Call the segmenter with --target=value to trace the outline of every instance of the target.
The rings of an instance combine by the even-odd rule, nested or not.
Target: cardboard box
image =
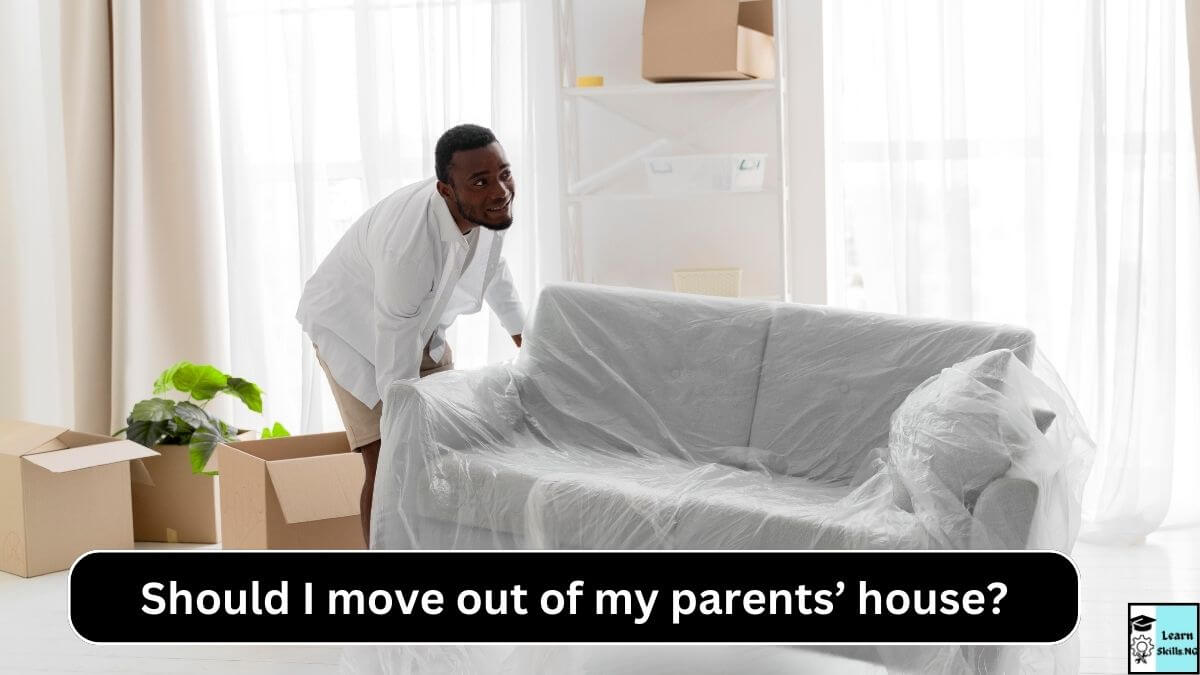
[[[765,78],[775,78],[775,59],[773,33],[773,12],[771,0],[646,0],[644,13],[642,75],[646,79],[655,82]]]
[[[344,431],[217,445],[221,481],[220,496],[221,540],[224,549],[365,549],[359,514],[359,502],[365,471],[361,455],[351,450]]]
[[[0,570],[27,577],[68,569],[78,556],[93,549],[129,549],[133,547],[130,483],[131,461],[155,456],[156,452],[130,441],[72,431],[63,428],[16,421],[0,421]],[[135,461],[133,470],[139,474],[145,469]]]
[[[161,445],[154,448],[160,455],[144,460],[146,475],[133,478],[132,493],[134,535],[135,541],[177,543],[218,543],[220,539],[219,497],[219,476],[192,473],[188,446],[178,445]],[[203,470],[210,472],[218,471],[217,453],[215,449]],[[244,431],[237,438],[242,441],[254,440],[256,434],[252,431]]]
[[[158,542],[217,543],[219,536],[216,476],[192,473],[188,445],[161,445],[154,448],[160,456],[143,460],[148,476],[143,479],[134,479],[132,485],[132,500],[134,537],[136,541]]]

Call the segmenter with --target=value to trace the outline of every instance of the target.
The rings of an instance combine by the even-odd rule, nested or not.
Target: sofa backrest
[[[516,365],[541,401],[558,412],[550,418],[579,420],[631,444],[680,446],[686,450],[748,444],[767,331],[773,309],[770,304],[580,284],[548,284],[541,292]]]
[[[1034,335],[1027,329],[1001,325],[868,313],[818,306],[778,304],[769,329],[749,444],[781,458],[788,474],[829,481],[849,481],[869,450],[886,445],[891,414],[918,384],[961,360],[999,348],[1010,348],[1028,365],[1034,354]]]

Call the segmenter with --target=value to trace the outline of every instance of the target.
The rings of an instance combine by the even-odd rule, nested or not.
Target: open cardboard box
[[[192,473],[188,445],[159,445],[154,448],[160,456],[145,459],[146,476],[133,476],[132,493],[134,536],[136,541],[153,542],[210,544],[219,542],[220,528],[218,497],[219,477],[205,473]],[[215,449],[205,469],[206,473],[218,471],[217,453]],[[252,431],[244,431],[237,438],[242,441],[253,440],[256,434]]]
[[[134,535],[136,541],[200,543],[217,543],[218,537],[216,476],[206,474],[193,474],[187,445],[159,445],[154,448],[160,455],[144,461],[148,476],[141,479],[134,477],[132,485],[132,496]]]
[[[133,549],[130,481],[131,471],[143,478],[145,470],[139,459],[157,456],[156,452],[130,441],[72,431],[64,428],[17,421],[0,421],[0,570],[27,577],[68,569],[79,555],[94,549]]]
[[[643,39],[642,77],[653,82],[771,78],[776,76],[772,0],[645,0]]]
[[[216,454],[220,471],[220,510],[222,547],[227,549],[365,549],[359,514],[359,501],[365,473],[362,457],[350,448],[344,431],[241,442],[217,445]]]

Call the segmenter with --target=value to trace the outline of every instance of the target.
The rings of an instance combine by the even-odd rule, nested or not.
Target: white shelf
[[[612,96],[638,96],[647,95],[729,93],[771,91],[777,88],[777,80],[752,80],[705,81],[670,83],[652,83],[590,87],[569,87],[563,89],[564,94],[570,96],[589,97]]]
[[[786,45],[787,9],[792,0],[772,0],[776,78],[656,83],[638,80],[632,67],[618,75],[618,83],[596,87],[561,86],[577,82],[575,43],[575,4],[586,0],[553,0],[556,59],[559,85],[556,89],[558,133],[559,204],[565,278],[577,282],[596,277],[586,269],[584,238],[585,211],[592,217],[605,212],[587,208],[595,204],[651,205],[693,199],[710,206],[734,205],[759,206],[757,198],[745,199],[745,195],[767,196],[777,202],[779,217],[758,219],[777,231],[779,256],[778,287],[781,298],[790,298],[789,257],[789,180],[787,142],[789,119],[786,93],[788,86]],[[732,122],[774,129],[775,142],[769,152],[777,161],[776,174],[760,192],[704,191],[665,194],[633,191],[612,184],[617,180],[641,171],[641,160],[656,153],[707,153],[720,139],[725,127]],[[616,160],[586,176],[580,171],[584,142],[606,144]],[[595,122],[597,109],[624,121],[612,138],[600,138],[584,133],[584,126]],[[677,125],[670,115],[645,114],[683,105],[703,105],[705,114]],[[731,202],[722,201],[733,195],[744,196]]]
[[[779,193],[772,188],[754,191],[719,191],[715,190],[671,193],[597,193],[577,195],[567,195],[568,199],[573,202],[594,201],[640,201],[697,198],[704,198],[718,196],[744,196],[748,195],[775,196]]]

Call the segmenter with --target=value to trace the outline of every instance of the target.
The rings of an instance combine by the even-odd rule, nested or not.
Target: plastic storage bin
[[[721,192],[738,192],[761,191],[763,186],[766,153],[740,153],[735,154],[693,155],[650,157],[643,159],[649,190],[656,193]]]

